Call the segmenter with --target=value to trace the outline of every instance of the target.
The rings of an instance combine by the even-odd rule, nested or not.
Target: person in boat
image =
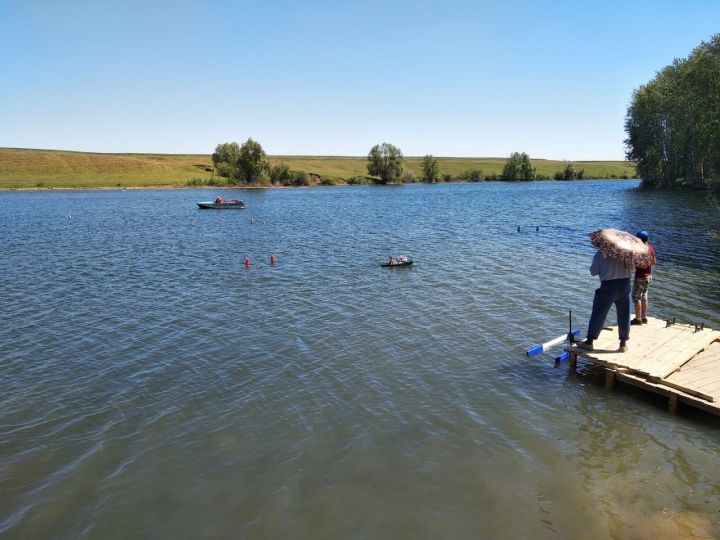
[[[594,297],[591,315],[586,336],[586,340],[577,344],[579,348],[592,351],[594,340],[598,338],[603,328],[608,313],[613,303],[616,307],[620,344],[617,352],[626,352],[630,331],[631,290],[630,283],[630,278],[633,268],[625,265],[618,259],[609,256],[598,250],[593,259],[590,269],[591,275],[598,276],[601,282],[600,288],[596,289]]]
[[[398,262],[403,263],[404,263],[408,261],[408,257],[405,255],[400,255],[399,260]]]
[[[652,270],[656,262],[655,250],[648,242],[649,235],[647,231],[641,230],[636,235],[647,246],[652,258],[652,262],[650,266],[642,268],[636,266],[632,294],[632,298],[634,303],[635,313],[635,319],[631,320],[631,325],[641,325],[647,323],[648,297],[648,291],[652,278]]]
[[[391,255],[388,260],[388,264],[391,265],[396,264],[396,262],[395,260]]]
[[[218,204],[224,204],[224,200],[221,196],[217,196],[215,200],[215,203]]]

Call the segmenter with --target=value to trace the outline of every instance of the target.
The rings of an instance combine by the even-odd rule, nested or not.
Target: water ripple
[[[605,226],[648,230],[660,257],[651,298],[653,314],[720,326],[719,241],[720,219],[699,195],[638,190],[634,181],[518,184],[492,184],[246,191],[247,209],[241,212],[199,212],[193,201],[213,194],[187,190],[0,194],[0,269],[3,304],[0,317],[0,534],[15,538],[238,537],[454,537],[555,535],[601,537],[648,514],[678,537],[685,531],[662,517],[667,508],[702,531],[718,532],[718,514],[704,502],[718,493],[713,460],[719,450],[714,423],[698,415],[679,421],[664,414],[663,406],[630,392],[606,394],[597,372],[570,379],[545,356],[527,359],[525,348],[567,331],[569,309],[584,332],[597,282],[587,271],[593,252],[587,233]],[[411,268],[379,268],[379,261],[403,252],[416,258]],[[656,498],[642,497],[651,483]]]

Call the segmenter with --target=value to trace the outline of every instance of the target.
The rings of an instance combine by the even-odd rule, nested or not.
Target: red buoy
[[[274,254],[272,256],[271,254],[270,261],[271,265],[275,265],[276,261],[276,258]]]
[[[249,258],[245,258],[245,266],[248,267],[251,265],[251,262]]]

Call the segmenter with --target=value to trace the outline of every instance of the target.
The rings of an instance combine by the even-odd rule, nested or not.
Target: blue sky
[[[0,0],[0,147],[43,148],[107,152],[210,153],[218,143],[256,138],[270,155],[365,155],[376,142],[392,142],[408,155],[503,157],[522,150],[537,158],[579,160],[624,158],[623,119],[634,88],[651,80],[655,72],[720,31],[720,2],[714,0],[605,2],[535,1],[312,1],[125,1],[121,2]]]

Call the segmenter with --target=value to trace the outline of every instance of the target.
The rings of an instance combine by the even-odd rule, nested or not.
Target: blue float
[[[534,346],[526,351],[527,356],[533,356],[541,353],[546,351],[553,346],[558,344],[564,341],[568,338],[568,334],[564,334],[554,339],[539,345]],[[579,333],[580,329],[575,329],[570,332],[574,337]]]

